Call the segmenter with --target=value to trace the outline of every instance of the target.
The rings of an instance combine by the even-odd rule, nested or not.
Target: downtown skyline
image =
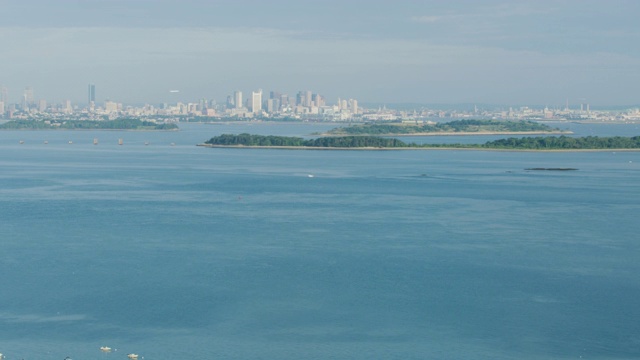
[[[10,0],[0,3],[10,16],[0,27],[0,83],[9,88],[9,102],[18,102],[25,86],[35,88],[35,96],[54,103],[87,101],[86,84],[97,84],[96,99],[133,103],[184,102],[200,98],[224,100],[231,89],[283,89],[291,94],[298,89],[311,88],[331,99],[353,97],[364,103],[514,104],[561,105],[568,99],[573,104],[586,100],[599,106],[638,105],[637,87],[640,82],[640,51],[633,46],[640,38],[640,27],[634,18],[640,7],[636,1],[480,1],[371,2],[339,1],[309,4],[290,1],[259,2],[251,1],[126,1],[112,0],[78,1]]]

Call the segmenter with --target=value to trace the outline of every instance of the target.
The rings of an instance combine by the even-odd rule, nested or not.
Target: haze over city
[[[0,83],[9,89],[8,101],[19,102],[26,86],[35,89],[35,97],[54,102],[85,102],[87,83],[98,85],[96,100],[135,103],[181,102],[199,98],[224,100],[233,90],[274,89],[292,94],[301,89],[313,89],[331,99],[354,97],[365,103],[469,103],[561,105],[586,101],[596,106],[637,105],[640,80],[640,26],[635,19],[640,10],[638,1],[452,1],[326,1],[322,2],[278,1],[138,1],[104,0],[82,1],[0,1],[4,16],[0,31]]]

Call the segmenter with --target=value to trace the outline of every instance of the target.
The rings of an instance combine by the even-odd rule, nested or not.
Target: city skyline
[[[640,6],[636,1],[508,1],[502,0],[468,1],[373,2],[337,1],[310,4],[281,0],[267,3],[223,0],[210,3],[192,0],[125,1],[117,0],[74,1],[6,0],[1,4],[8,17],[0,27],[0,84],[9,89],[9,102],[20,102],[24,87],[33,87],[36,98],[61,103],[68,99],[75,103],[87,103],[87,84],[97,84],[97,101],[111,100],[134,103],[174,102],[200,98],[224,100],[230,89],[287,89],[313,88],[330,99],[353,97],[364,103],[455,103],[560,105],[568,98],[574,104],[586,99],[602,106],[640,104],[637,89],[640,79],[640,52],[634,45],[640,37],[640,25],[634,20]]]
[[[261,110],[265,110],[274,93],[280,96],[290,97],[297,104],[302,93],[308,93],[308,100],[312,94],[322,97],[322,105],[333,104],[352,97],[348,96],[344,98],[331,99],[327,100],[326,96],[314,93],[310,90],[299,90],[288,92],[281,92],[277,90],[269,90],[266,97],[262,88],[245,92],[241,90],[227,91],[226,95],[219,98],[202,96],[191,98],[183,97],[179,98],[172,95],[182,92],[178,90],[168,90],[172,97],[169,101],[133,101],[129,99],[118,97],[113,98],[107,97],[101,98],[96,95],[96,83],[85,84],[84,91],[84,99],[70,100],[72,98],[63,96],[58,101],[35,95],[36,91],[32,86],[26,86],[11,92],[9,88],[0,83],[1,94],[0,100],[6,108],[12,105],[24,108],[27,104],[32,107],[40,103],[52,105],[65,105],[72,104],[79,108],[85,108],[93,106],[104,107],[105,103],[117,103],[128,106],[159,105],[165,104],[194,103],[205,101],[228,105],[230,103],[237,109],[247,109],[253,111],[255,92],[260,92]],[[522,107],[581,110],[585,107],[592,106],[596,109],[604,110],[609,109],[608,105],[600,103],[598,99],[576,98],[571,98],[567,97],[550,103],[538,104],[528,101],[520,103],[490,103],[468,102],[435,103],[423,102],[393,102],[389,101],[371,102],[360,102],[372,106],[387,106],[416,109],[420,108],[447,109],[480,107],[484,109],[497,108]],[[640,106],[640,99],[637,103],[611,105],[611,110],[632,109]],[[9,96],[10,92],[14,97]],[[311,106],[307,102],[306,106]]]

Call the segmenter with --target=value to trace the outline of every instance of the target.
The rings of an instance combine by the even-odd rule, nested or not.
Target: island
[[[41,120],[12,120],[0,125],[0,130],[92,130],[178,130],[178,125],[171,123],[158,123],[150,121],[145,121],[135,118],[122,118],[113,120],[65,120],[61,119]]]
[[[557,136],[510,138],[491,141],[481,144],[423,144],[407,143],[398,139],[373,136],[349,136],[321,137],[313,139],[305,139],[298,137],[255,135],[244,133],[239,135],[227,134],[213,137],[199,146],[214,147],[274,148],[297,149],[352,149],[356,150],[377,149],[391,150],[396,149],[458,149],[501,150],[557,151],[604,150],[640,150],[640,136],[628,137],[599,137],[595,136],[579,137]]]
[[[358,135],[395,136],[417,136],[440,135],[481,135],[504,134],[563,134],[572,133],[569,131],[565,131],[532,121],[509,121],[487,120],[457,120],[452,122],[418,124],[410,123],[368,124],[362,124],[345,127],[341,127],[333,129],[321,135],[326,136]]]

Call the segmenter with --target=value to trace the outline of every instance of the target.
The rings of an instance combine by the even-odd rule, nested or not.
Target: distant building
[[[72,105],[70,100],[66,100],[65,103],[64,112],[68,114],[72,113],[73,111]]]
[[[91,107],[95,104],[96,99],[95,94],[95,85],[93,84],[89,84],[88,87],[88,106]]]
[[[252,92],[252,94],[251,111],[255,114],[260,113],[262,110],[262,89],[260,89],[256,92]]]
[[[31,106],[33,105],[34,101],[34,93],[33,88],[29,87],[26,87],[23,93],[22,102],[22,110],[24,111],[28,111]]]
[[[26,87],[24,91],[24,96],[27,105],[33,105],[34,103],[34,91],[32,87]]]
[[[235,91],[234,96],[235,109],[240,109],[243,107],[242,92],[240,91]]]
[[[110,101],[106,101],[105,104],[105,112],[109,114],[118,112],[118,105],[116,102]]]

